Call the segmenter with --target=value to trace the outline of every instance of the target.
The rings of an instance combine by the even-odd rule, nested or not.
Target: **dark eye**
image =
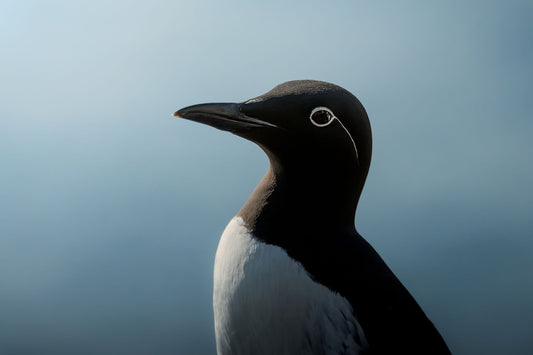
[[[314,109],[313,109],[310,115],[310,119],[313,124],[317,126],[322,127],[327,125],[332,122],[333,118],[335,117],[332,112],[328,108],[324,107],[318,107]]]

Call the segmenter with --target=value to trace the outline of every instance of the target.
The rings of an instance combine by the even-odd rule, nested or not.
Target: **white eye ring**
[[[324,127],[332,123],[336,118],[332,111],[328,108],[323,106],[321,106],[314,108],[311,112],[309,118],[312,124],[313,124],[318,127]],[[321,123],[318,122],[313,119],[313,115],[320,111],[324,111],[327,112],[328,118],[327,122]]]

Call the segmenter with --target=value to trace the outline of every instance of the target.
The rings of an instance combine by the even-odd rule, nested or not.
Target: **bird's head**
[[[256,143],[267,153],[274,168],[286,171],[296,169],[317,175],[334,176],[338,173],[355,174],[360,182],[364,182],[371,160],[371,133],[369,121],[364,108],[356,97],[341,87],[321,81],[302,80],[285,82],[265,94],[241,103],[212,103],[189,106],[174,113],[176,116],[206,124],[222,130],[229,131]]]
[[[368,172],[372,151],[372,138],[367,113],[357,98],[341,87],[320,81],[300,80],[283,83],[265,94],[242,103],[215,103],[190,106],[177,111],[174,115],[209,125],[238,135],[258,144],[268,154],[271,168],[263,180],[284,195],[283,199],[291,218],[305,220],[327,220],[343,226],[353,226],[357,206]],[[260,199],[257,205],[263,204]]]

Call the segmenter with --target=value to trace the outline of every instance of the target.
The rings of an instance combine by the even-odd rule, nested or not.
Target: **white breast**
[[[219,354],[357,354],[367,346],[362,330],[355,317],[350,303],[343,297],[311,279],[301,264],[291,259],[282,248],[263,243],[253,238],[240,217],[235,217],[227,226],[220,240],[215,259],[214,286],[214,309],[217,350]]]

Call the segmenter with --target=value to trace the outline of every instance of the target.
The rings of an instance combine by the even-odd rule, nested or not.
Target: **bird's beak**
[[[235,103],[208,103],[185,107],[175,112],[173,116],[179,117],[209,125],[219,129],[232,132],[237,134],[259,128],[274,127],[278,127],[272,123],[249,116],[240,111],[243,104]]]

